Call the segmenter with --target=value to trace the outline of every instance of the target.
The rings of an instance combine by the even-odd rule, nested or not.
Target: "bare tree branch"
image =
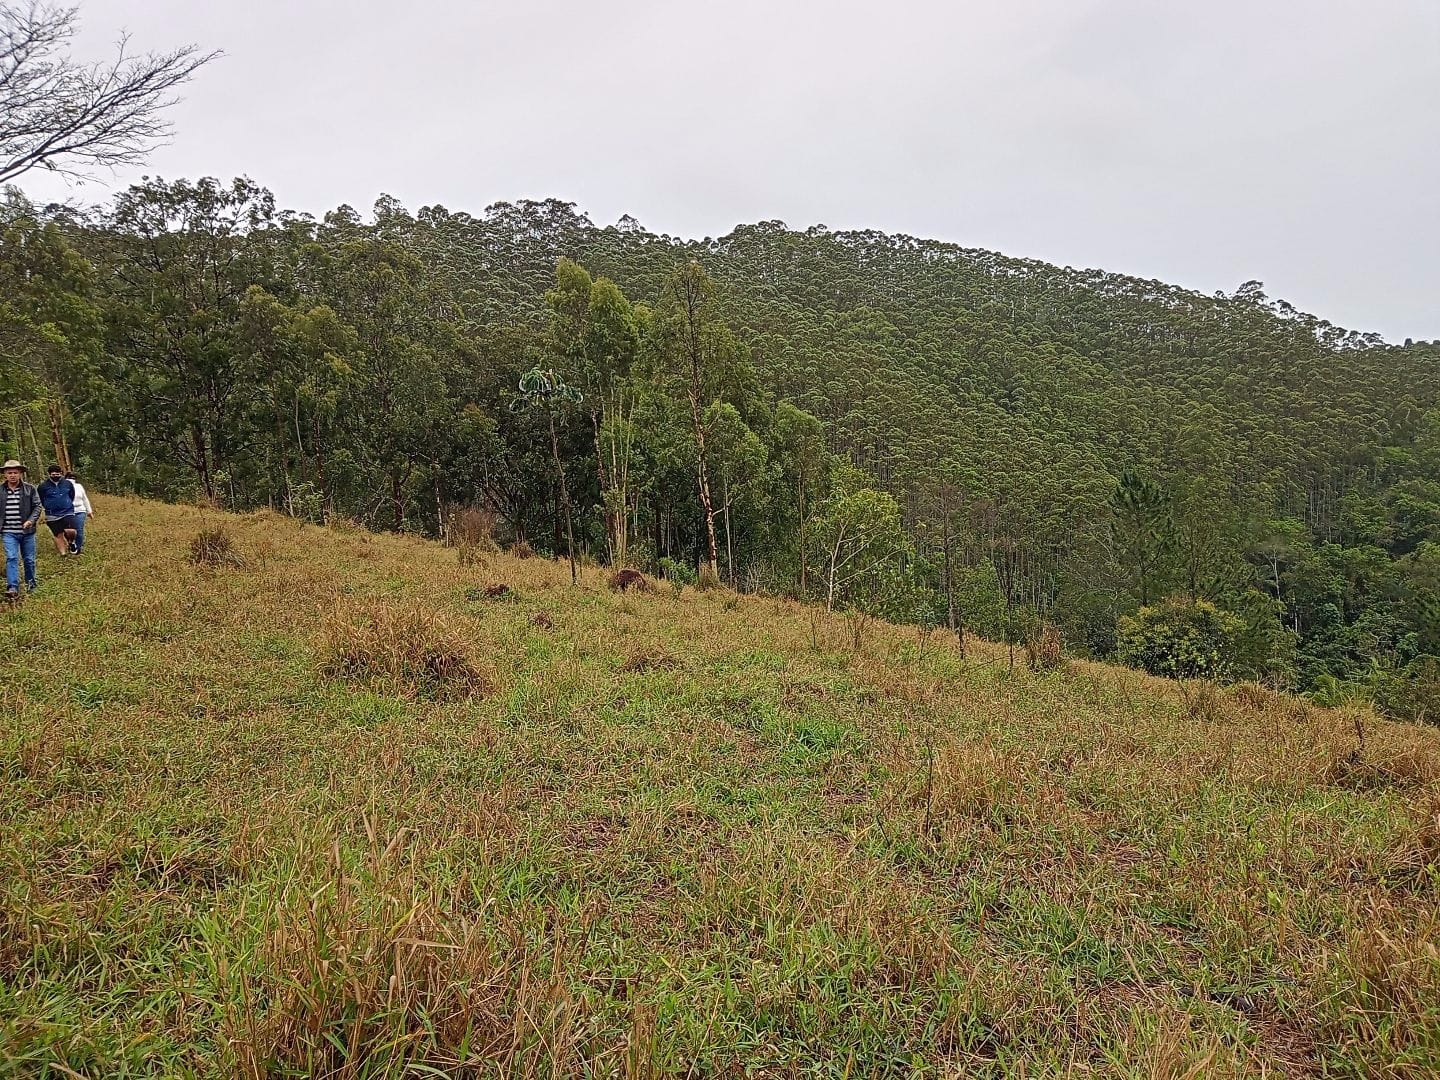
[[[80,179],[89,175],[87,170],[139,163],[157,145],[168,138],[173,128],[159,115],[178,100],[173,92],[220,52],[201,53],[193,44],[166,53],[131,54],[128,37],[121,36],[114,58],[106,63],[84,64],[71,59],[66,49],[77,28],[77,10],[35,0],[25,4],[0,3],[0,185],[36,167]]]

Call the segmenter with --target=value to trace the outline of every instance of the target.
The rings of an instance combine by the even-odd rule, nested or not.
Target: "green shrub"
[[[1251,588],[1229,600],[1233,612],[1243,624],[1235,640],[1232,677],[1257,681],[1278,688],[1294,687],[1296,680],[1296,661],[1297,635],[1283,624],[1284,606],[1261,591]]]
[[[683,586],[696,584],[697,578],[697,571],[685,563],[662,556],[658,561],[658,565],[661,576],[671,583]]]
[[[1117,624],[1117,652],[1122,662],[1154,674],[1176,678],[1225,677],[1232,668],[1237,640],[1245,625],[1242,619],[1202,599],[1193,603],[1180,600],[1171,600],[1159,605],[1141,608],[1134,616],[1123,616]]]
[[[1322,707],[1335,708],[1374,700],[1376,689],[1366,683],[1341,679],[1330,673],[1324,673],[1317,678],[1313,688],[1306,696],[1309,700]]]
[[[1120,613],[1115,599],[1105,594],[1086,594],[1064,602],[1058,606],[1062,624],[1062,635],[1067,646],[1072,646],[1088,657],[1102,659],[1115,656],[1117,644],[1117,624]]]
[[[1375,702],[1387,714],[1395,718],[1420,723],[1440,724],[1440,657],[1422,655],[1414,660],[1401,671],[1373,677]]]

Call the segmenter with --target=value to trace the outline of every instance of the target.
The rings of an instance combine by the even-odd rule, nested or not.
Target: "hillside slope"
[[[1440,1067],[1440,803],[1440,732],[1316,709],[1254,688],[1191,691],[1099,664],[1034,675],[983,643],[962,660],[950,639],[720,591],[613,595],[593,568],[574,589],[565,566],[497,553],[470,567],[431,542],[105,498],[90,554],[67,565],[43,560],[44,591],[0,618],[0,1073],[8,1075],[387,1076],[410,1075],[1433,1076]],[[232,534],[245,565],[201,569],[189,560],[191,537],[218,522]]]
[[[1174,596],[1211,601],[1243,622],[1216,661],[1239,676],[1340,700],[1370,700],[1394,718],[1433,720],[1440,707],[1440,342],[1391,346],[1268,297],[1258,281],[1215,296],[1113,272],[1065,268],[911,236],[754,222],[701,242],[651,234],[629,219],[601,229],[574,206],[553,200],[492,205],[477,215],[380,199],[369,218],[342,206],[318,220],[290,214],[256,183],[150,179],[90,213],[30,206],[19,195],[0,205],[0,278],[19,400],[37,404],[0,420],[0,452],[40,469],[50,458],[71,463],[99,489],[187,502],[199,494],[237,510],[276,506],[314,522],[337,513],[373,527],[439,535],[459,507],[493,515],[500,532],[557,552],[568,534],[595,556],[649,570],[708,562],[734,586],[811,598],[843,518],[862,511],[887,538],[868,572],[851,575],[845,604],[915,622],[962,619],[981,636],[1021,640],[1045,620],[1094,659],[1121,655],[1121,620]]]

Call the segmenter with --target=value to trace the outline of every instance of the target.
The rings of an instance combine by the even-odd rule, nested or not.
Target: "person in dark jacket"
[[[45,512],[45,521],[53,536],[57,551],[62,557],[78,552],[77,542],[78,524],[74,516],[74,487],[71,481],[65,479],[61,465],[52,464],[47,469],[48,479],[39,485],[38,493]]]
[[[7,598],[14,601],[19,595],[19,570],[23,560],[27,588],[31,593],[37,588],[36,569],[36,530],[42,507],[36,488],[24,480],[26,467],[16,459],[8,459],[0,467],[3,477],[0,487],[0,536],[3,540],[6,565]]]

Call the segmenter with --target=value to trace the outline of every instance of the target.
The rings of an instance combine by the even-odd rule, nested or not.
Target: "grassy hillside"
[[[1010,673],[1004,652],[981,644],[962,660],[950,639],[722,592],[611,594],[597,569],[572,589],[565,566],[502,554],[462,567],[454,552],[422,541],[107,498],[85,560],[43,560],[44,591],[0,621],[0,1073],[26,1076],[229,1075],[1022,1076],[1434,1076],[1440,1068],[1440,732],[1319,709],[1251,687],[1189,690],[1097,664]],[[204,523],[224,522],[245,565],[194,566],[189,543]]]

